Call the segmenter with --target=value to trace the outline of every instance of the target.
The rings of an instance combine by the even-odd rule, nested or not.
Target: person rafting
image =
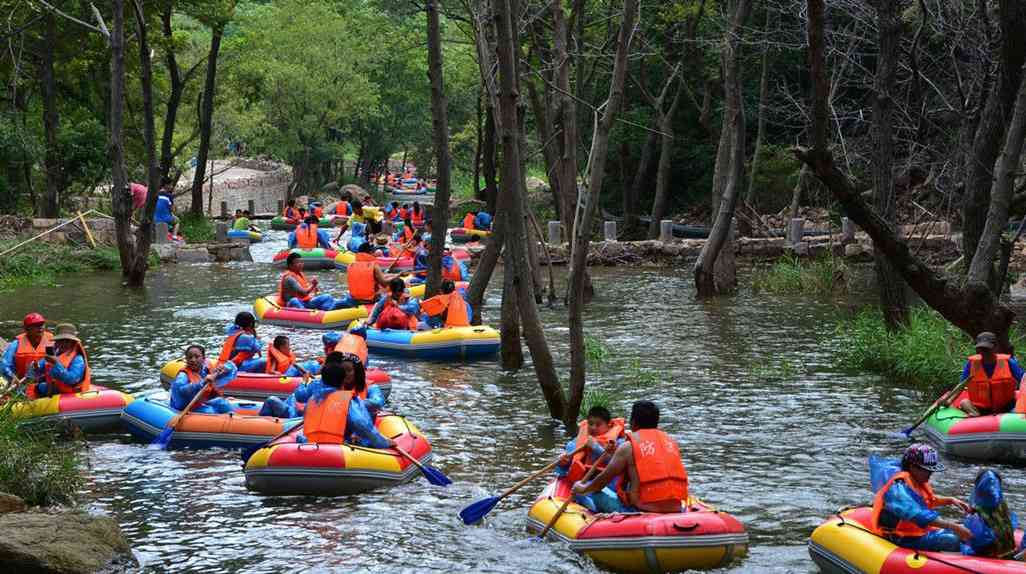
[[[284,210],[282,215],[286,223],[291,224],[297,224],[301,222],[300,213],[296,207],[296,203],[295,199],[289,199]]]
[[[251,214],[248,210],[244,210],[238,215],[233,223],[232,229],[238,231],[259,231],[259,229],[253,225],[250,219]]]
[[[492,215],[485,211],[478,211],[474,221],[474,228],[481,230],[488,231],[491,229],[492,221]]]
[[[271,345],[267,347],[264,369],[264,373],[286,376],[300,376],[307,375],[307,371],[297,360],[291,349],[289,337],[282,335],[278,335],[274,339]]]
[[[308,280],[303,272],[304,265],[300,253],[290,253],[286,259],[286,271],[280,276],[278,289],[277,304],[281,307],[308,309],[315,309],[327,311],[335,309],[339,303],[332,295],[325,293],[314,295],[318,288],[318,278]]]
[[[30,392],[30,396],[43,397],[59,394],[69,394],[89,391],[91,384],[91,370],[88,363],[88,358],[81,341],[78,337],[76,327],[71,323],[58,324],[52,339],[52,346],[46,346],[43,358],[30,365],[24,379],[37,381],[34,387]]]
[[[420,203],[415,201],[410,212],[410,219],[414,227],[418,228],[423,226],[426,214],[424,209],[421,207]]]
[[[190,412],[224,414],[234,410],[230,402],[221,396],[217,386],[222,386],[233,380],[237,373],[237,366],[229,361],[210,369],[206,357],[204,347],[194,344],[188,346],[185,353],[185,365],[172,382],[170,389],[170,407],[178,411],[184,410],[199,392],[210,393],[210,397],[201,399]]]
[[[23,330],[7,347],[0,362],[0,374],[12,383],[24,377],[27,373],[29,366],[43,358],[46,354],[46,348],[52,345],[53,335],[46,329],[44,317],[40,313],[33,312],[26,315],[22,320]]]
[[[472,230],[476,229],[475,224],[476,217],[477,213],[476,211],[468,211],[464,217],[461,225],[464,229],[468,230]]]
[[[463,295],[455,289],[455,283],[450,279],[444,279],[441,285],[441,294],[425,300],[420,303],[420,309],[426,315],[428,324],[431,328],[450,327],[465,327],[470,325],[470,318],[473,314],[470,304],[464,300]]]
[[[996,354],[997,336],[991,332],[981,332],[976,339],[976,354],[969,357],[963,369],[962,380],[966,380],[969,397],[959,403],[958,408],[973,417],[1010,412],[1016,405],[1016,391],[1021,385],[1025,373],[1017,361],[1008,354]]]
[[[312,202],[309,209],[311,216],[317,218],[318,220],[324,216],[324,208],[320,202]]]
[[[373,254],[372,246],[366,242],[361,244],[355,256],[355,260],[347,268],[346,276],[349,293],[339,302],[337,308],[347,308],[362,304],[376,303],[379,295],[378,291],[380,287],[387,287],[389,280],[377,263],[377,258]]]
[[[969,501],[973,511],[966,518],[963,523],[973,536],[968,542],[961,545],[962,554],[994,558],[1009,559],[1021,549],[1015,542],[1015,531],[1018,527],[1018,519],[1015,513],[1011,512],[1003,495],[1003,478],[996,470],[984,469],[979,472],[974,481],[974,489]]]
[[[248,372],[262,372],[264,364],[259,357],[263,346],[256,333],[256,319],[250,312],[242,311],[237,314],[233,323],[228,326],[226,330],[227,337],[223,345],[217,361],[217,366],[221,366],[228,362],[232,362],[239,371]]]
[[[406,294],[406,285],[402,278],[394,277],[389,281],[389,296],[379,299],[372,310],[366,324],[371,325],[378,329],[416,330],[418,325],[417,316],[421,307],[417,299],[409,299]]]
[[[591,482],[577,481],[571,489],[575,495],[580,496],[598,492],[616,478],[620,481],[617,487],[618,498],[623,507],[619,511],[637,510],[642,512],[665,513],[682,512],[682,506],[688,499],[688,479],[676,441],[658,428],[660,413],[658,407],[650,401],[637,401],[632,406],[630,418],[631,433],[626,436],[627,440],[617,448],[608,465]]]
[[[580,422],[577,437],[568,442],[555,470],[556,476],[565,477],[572,484],[584,478],[593,465],[599,463],[599,470],[607,465],[600,461],[606,454],[606,463],[624,439],[624,419],[612,419],[610,412],[603,406],[595,406],[589,409],[585,420]],[[611,483],[599,491],[587,495],[575,496],[575,501],[595,512],[615,512],[621,508],[616,491],[617,480],[615,477]],[[574,454],[576,450],[586,444],[590,447],[587,450]]]
[[[381,436],[374,427],[374,416],[384,405],[384,395],[377,386],[367,387],[365,365],[356,354],[335,351],[328,354],[319,379],[298,386],[285,401],[273,396],[265,402],[260,411],[261,415],[288,418],[309,414],[311,405],[315,405],[315,410],[324,406],[316,406],[338,390],[352,392],[347,421],[341,417],[333,423],[342,423],[343,430],[337,434],[347,437],[345,442],[350,442],[353,434],[364,442],[356,443],[375,448],[389,448],[380,439],[388,440]],[[316,439],[310,442],[323,442]],[[305,404],[301,410],[299,404]]]
[[[319,247],[326,249],[331,249],[331,239],[326,231],[318,229],[318,223],[319,219],[313,215],[309,215],[305,219],[295,230],[289,233],[288,240],[288,245],[290,249],[297,249],[310,250]]]
[[[900,468],[875,494],[869,530],[899,546],[921,550],[959,552],[960,540],[967,541],[972,537],[970,531],[961,524],[941,518],[935,509],[942,506],[955,506],[963,512],[970,512],[970,505],[956,498],[937,496],[929,483],[932,473],[944,470],[944,466],[939,460],[938,453],[932,446],[917,443],[906,448],[901,459]]]

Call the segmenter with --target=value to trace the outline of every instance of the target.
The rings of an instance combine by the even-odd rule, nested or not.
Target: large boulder
[[[15,495],[3,492],[0,492],[0,514],[3,514],[15,512],[24,512],[27,508],[26,504],[23,499]]]
[[[129,545],[115,521],[108,517],[96,516],[76,511],[58,513],[26,512],[0,515],[0,561],[6,572],[71,574],[84,573],[122,571],[135,566],[135,561]]]
[[[347,184],[341,187],[340,196],[344,196],[348,193],[350,197],[355,198],[362,199],[368,195],[366,190],[358,185],[352,184]]]

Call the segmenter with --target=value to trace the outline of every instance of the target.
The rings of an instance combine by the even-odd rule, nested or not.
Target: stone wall
[[[228,214],[232,214],[237,209],[248,209],[250,199],[254,202],[254,213],[276,213],[278,209],[278,201],[285,199],[289,184],[292,180],[291,170],[285,168],[264,172],[240,165],[221,176],[215,175],[213,179],[213,197],[210,196],[212,186],[209,182],[204,185],[204,210],[211,216],[221,215],[221,202],[226,202]],[[176,211],[183,214],[191,205],[191,195],[187,188],[177,190],[175,202]]]

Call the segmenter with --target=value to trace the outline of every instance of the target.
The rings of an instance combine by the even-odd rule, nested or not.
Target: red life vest
[[[404,243],[410,242],[413,238],[415,234],[415,231],[412,226],[404,226],[403,231],[403,239]]]
[[[365,253],[357,253],[354,262],[347,267],[347,280],[350,297],[359,302],[366,302],[373,301],[377,293],[377,284],[374,271],[376,267],[377,258],[371,254]]]
[[[295,232],[295,236],[297,248],[306,250],[315,249],[318,245],[318,241],[317,224],[306,224],[298,227]]]
[[[88,364],[88,359],[83,347],[77,342],[75,347],[57,356],[57,361],[66,369],[69,367],[72,361],[76,356],[81,355],[85,364],[84,376],[79,384],[75,386],[70,386],[51,376],[51,365],[47,362],[44,370],[45,380],[51,388],[55,388],[62,394],[66,394],[89,391],[91,382],[91,370]]]
[[[463,280],[461,268],[458,261],[453,258],[449,266],[442,266],[442,279],[449,279],[455,282],[458,282]]]
[[[286,207],[283,216],[287,223],[297,223],[299,219],[299,213],[295,208],[291,207]]]
[[[416,317],[408,315],[402,310],[394,299],[390,296],[384,301],[382,309],[375,323],[375,327],[379,329],[415,330],[417,326],[417,321]]]
[[[394,207],[390,207],[386,213],[386,217],[391,220],[394,220],[398,218],[399,212],[398,208]]]
[[[472,213],[467,213],[464,218],[462,224],[462,228],[469,230],[475,230],[475,215]]]
[[[319,219],[323,217],[324,211],[323,207],[321,206],[316,206],[311,209],[311,213]]]
[[[349,203],[345,201],[341,201],[336,204],[335,209],[336,215],[342,215],[347,216],[351,214],[351,208]]]
[[[624,421],[621,417],[610,421],[610,428],[606,433],[593,437],[589,435],[588,426],[588,421],[584,420],[579,423],[579,431],[575,443],[575,450],[585,445],[590,438],[594,439],[603,447],[610,443],[614,443],[624,435]],[[574,455],[566,478],[573,483],[583,479],[593,465],[586,463],[590,459],[591,453],[590,449],[586,449]],[[599,468],[604,468],[606,464],[599,464]]]
[[[221,366],[230,361],[238,367],[244,362],[254,356],[254,353],[250,351],[240,351],[232,357],[238,338],[242,335],[247,333],[243,330],[239,330],[228,337],[223,346],[217,361],[216,366]]]
[[[399,213],[399,218],[404,221],[408,219],[409,213],[409,208],[403,207],[401,207]]]
[[[970,367],[968,389],[970,401],[978,408],[990,410],[1003,408],[1015,400],[1015,392],[1018,381],[1016,381],[1010,371],[1009,360],[1010,356],[1005,354],[998,354],[992,376],[988,377],[984,368],[981,355],[974,355],[969,358]]]
[[[935,495],[929,483],[921,484],[917,483],[908,472],[903,471],[895,474],[875,495],[870,522],[870,529],[879,536],[891,535],[903,537],[918,537],[926,534],[929,530],[919,526],[914,522],[901,519],[894,528],[885,528],[880,523],[880,518],[885,506],[885,497],[886,493],[896,480],[902,479],[907,486],[917,493],[931,509],[937,506]]]
[[[294,278],[299,284],[302,290],[306,291],[310,289],[311,285],[306,279],[304,275],[300,272],[295,272],[287,269],[281,276],[279,281],[278,298],[278,304],[282,307],[286,306],[288,302],[285,298],[285,282],[290,277]],[[311,299],[313,295],[311,291],[304,295],[296,295],[300,300],[307,301]]]
[[[195,383],[200,381],[203,377],[199,373],[192,370],[186,366],[181,369],[179,373],[185,372],[189,383]]]
[[[449,301],[447,305],[447,309],[445,323],[445,327],[465,327],[470,325],[469,318],[467,312],[467,306],[461,295],[456,290],[449,295]]]
[[[342,444],[344,440],[349,406],[354,394],[354,391],[343,391],[339,390],[329,394],[320,401],[311,400],[306,403],[304,415],[304,433],[310,442],[328,444]]]
[[[27,333],[21,333],[15,339],[17,343],[14,358],[15,365],[14,366],[15,374],[20,378],[25,376],[29,365],[36,362],[44,357],[46,347],[53,344],[52,334],[48,331],[43,330],[39,345],[35,347],[32,346],[28,339]]]
[[[656,429],[642,429],[628,434],[626,438],[631,443],[634,463],[639,482],[637,486],[638,501],[631,501],[629,494],[633,486],[629,484],[629,473],[625,473],[618,486],[618,493],[622,501],[626,504],[652,503],[661,501],[672,500],[684,502],[688,497],[688,479],[676,442],[663,431]]]
[[[296,357],[292,352],[286,354],[270,344],[267,349],[266,365],[265,370],[266,373],[279,373],[283,374],[295,363]]]
[[[411,209],[410,216],[411,221],[414,227],[422,227],[424,223],[424,210],[422,207],[419,211]]]

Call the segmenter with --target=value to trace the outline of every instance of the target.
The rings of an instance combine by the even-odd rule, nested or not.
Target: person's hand
[[[605,453],[611,456],[614,454],[617,448],[617,445],[615,441],[608,441],[604,448]]]
[[[960,524],[953,524],[952,529],[959,538],[963,541],[969,541],[972,537],[972,533],[964,526]]]
[[[967,503],[957,498],[952,497],[949,503],[957,507],[965,513],[969,514],[972,510],[971,506]]]
[[[578,481],[573,484],[572,491],[573,493],[579,495],[585,494],[589,483],[582,481]]]
[[[572,458],[569,453],[564,453],[559,456],[558,465],[561,466],[566,466],[570,464]]]
[[[47,354],[48,355],[44,355],[43,360],[51,365],[57,364],[56,363],[56,356]]]

